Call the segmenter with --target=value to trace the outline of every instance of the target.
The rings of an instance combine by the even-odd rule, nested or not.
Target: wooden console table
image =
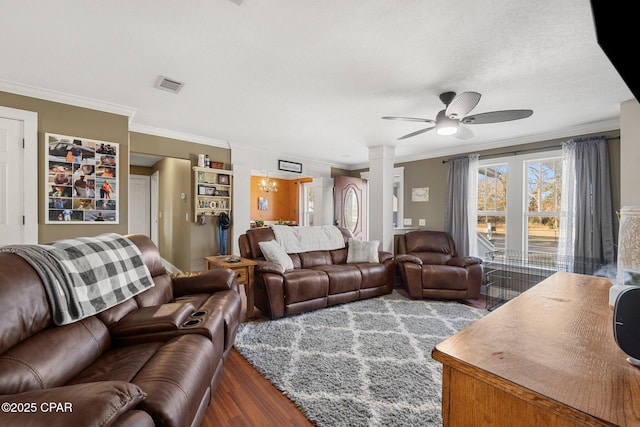
[[[443,363],[443,381],[442,406],[444,426],[524,426],[640,426],[640,370],[625,362],[627,355],[618,348],[613,337],[612,312],[608,305],[609,279],[566,273],[557,273],[438,345],[432,350],[432,357]]]
[[[254,318],[254,297],[253,288],[254,268],[257,263],[252,260],[232,255],[224,255],[220,256],[209,256],[204,258],[207,270],[217,267],[232,269],[239,284],[244,285],[247,304],[246,315],[247,320]],[[229,258],[237,258],[241,261],[233,263],[226,261]]]

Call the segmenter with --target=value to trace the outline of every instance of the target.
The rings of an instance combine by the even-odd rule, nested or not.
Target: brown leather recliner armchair
[[[482,259],[474,257],[458,257],[452,237],[446,232],[425,230],[409,232],[399,238],[396,262],[399,267],[403,284],[412,298],[459,299],[474,299],[479,297],[483,273]]]

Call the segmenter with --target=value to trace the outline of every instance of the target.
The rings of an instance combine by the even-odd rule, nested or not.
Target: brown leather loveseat
[[[156,246],[146,236],[127,236],[140,250],[151,275],[154,286],[128,300],[90,317],[59,326],[53,323],[50,304],[42,278],[24,257],[11,253],[0,253],[0,401],[3,405],[0,420],[1,426],[165,426],[186,427],[200,424],[220,379],[225,358],[233,344],[240,319],[241,301],[236,280],[230,270],[220,269],[194,274],[179,274],[173,277],[167,273]]]
[[[265,315],[273,319],[339,304],[377,296],[392,292],[396,265],[392,253],[379,251],[376,262],[347,263],[348,253],[348,243],[352,235],[348,230],[340,229],[345,243],[345,248],[329,250],[320,250],[289,254],[294,268],[286,271],[279,265],[266,261],[260,247],[260,243],[275,240],[275,235],[271,227],[263,227],[248,230],[239,237],[240,252],[243,257],[255,260],[257,264],[254,271],[254,298],[256,307]]]
[[[483,273],[482,260],[475,257],[461,257],[457,256],[455,245],[451,236],[447,232],[437,231],[422,230],[409,232],[399,238],[396,260],[400,271],[403,284],[412,298],[457,299],[474,299],[479,297]]]

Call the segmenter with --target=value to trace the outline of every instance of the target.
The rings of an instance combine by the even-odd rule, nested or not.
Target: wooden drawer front
[[[236,279],[240,284],[247,284],[248,277],[248,273],[246,268],[242,268],[240,269],[235,269],[234,271]]]

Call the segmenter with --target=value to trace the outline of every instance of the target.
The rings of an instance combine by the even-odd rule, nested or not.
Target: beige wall
[[[633,99],[623,103],[621,107],[621,174],[622,178],[621,183],[621,206],[640,206],[640,190],[638,186],[640,182],[640,105],[637,100]]]
[[[436,158],[396,164],[395,167],[404,166],[404,218],[412,218],[412,227],[418,226],[418,219],[426,218],[426,228],[436,230],[444,230],[444,223],[446,196],[446,182],[448,170],[447,164],[442,162],[448,158]],[[620,207],[620,146],[619,131],[612,131],[599,133],[594,135],[605,135],[609,140],[609,149],[612,186],[612,201],[614,211],[618,211]],[[564,138],[489,150],[479,151],[481,158],[505,156],[531,150],[542,150],[560,146],[562,142],[566,141],[572,138]],[[430,187],[429,202],[411,202],[411,189],[415,187]]]
[[[194,183],[192,169],[197,163],[197,153],[208,154],[211,160],[224,163],[225,168],[230,169],[230,149],[216,147],[142,133],[130,132],[131,152],[163,156],[164,159],[155,164],[151,169],[159,172],[159,240],[158,245],[162,256],[178,268],[185,271],[199,271],[205,268],[204,257],[219,254],[218,218],[207,217],[207,224],[201,225],[194,222]],[[233,236],[229,230],[229,248],[232,248]],[[187,196],[184,200],[179,196],[183,193]]]
[[[0,92],[0,105],[12,108],[36,112],[38,113],[38,158],[33,160],[38,162],[38,194],[33,196],[38,198],[38,242],[45,243],[64,238],[83,236],[91,236],[107,232],[126,234],[128,226],[128,117],[24,96]],[[112,142],[120,144],[119,169],[120,173],[118,179],[119,224],[45,224],[45,213],[44,194],[46,190],[44,183],[45,179],[46,152],[44,140],[45,133],[54,133]]]

